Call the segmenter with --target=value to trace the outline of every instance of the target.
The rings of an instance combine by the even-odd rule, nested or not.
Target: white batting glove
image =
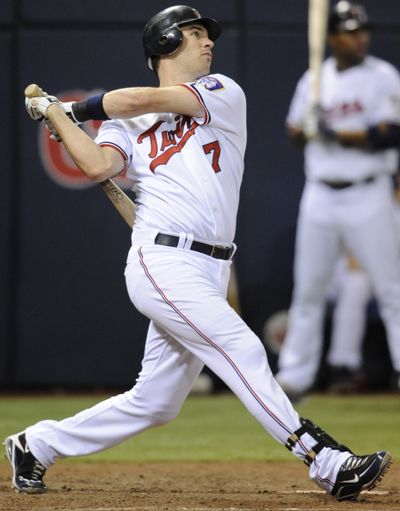
[[[54,96],[41,96],[37,97],[29,98],[27,96],[25,99],[25,108],[29,116],[34,120],[39,121],[44,121],[47,117],[47,110],[50,105],[56,103],[60,104],[59,99]]]

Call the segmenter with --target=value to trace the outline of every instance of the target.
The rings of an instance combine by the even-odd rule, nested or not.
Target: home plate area
[[[308,478],[307,467],[295,462],[236,462],[232,463],[214,462],[184,462],[144,463],[138,464],[79,462],[81,461],[60,461],[47,472],[45,479],[50,491],[42,495],[17,494],[10,487],[11,470],[8,464],[0,462],[0,511],[190,511],[252,511],[257,510],[284,511],[375,511],[400,510],[399,467],[394,463],[377,488],[369,492],[363,492],[356,502],[339,502],[318,489]]]

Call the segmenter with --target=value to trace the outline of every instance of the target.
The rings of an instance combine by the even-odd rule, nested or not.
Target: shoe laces
[[[36,459],[33,465],[31,476],[31,479],[35,481],[42,481],[42,479],[46,471],[46,468],[38,461]]]
[[[342,468],[343,471],[348,471],[353,470],[360,467],[360,466],[364,464],[369,457],[369,455],[365,456],[361,456],[353,455],[348,458],[343,465]]]
[[[41,481],[47,469],[32,455],[33,454],[29,452],[25,454],[25,458],[18,471],[18,475],[30,480],[35,481]]]

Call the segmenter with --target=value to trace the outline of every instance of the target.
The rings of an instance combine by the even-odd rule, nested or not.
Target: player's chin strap
[[[302,436],[306,433],[312,437],[317,442],[305,455],[304,463],[309,466],[314,460],[317,455],[325,446],[336,450],[352,452],[349,448],[342,444],[340,444],[310,420],[301,417],[300,419],[301,427],[296,430],[287,440],[285,446],[291,451],[297,442],[299,442]]]

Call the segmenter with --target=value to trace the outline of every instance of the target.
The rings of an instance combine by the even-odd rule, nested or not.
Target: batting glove
[[[322,117],[322,109],[320,105],[315,103],[310,103],[307,108],[303,120],[303,124],[302,129],[305,136],[308,140],[311,140],[317,138],[319,134],[319,127],[320,121]]]
[[[54,96],[41,96],[32,98],[25,97],[25,108],[29,116],[34,120],[39,121],[44,121],[47,117],[47,110],[50,105],[56,103],[60,104],[59,100]]]
[[[328,142],[332,142],[336,140],[336,135],[334,131],[330,126],[324,117],[324,113],[322,107],[318,104],[310,104],[306,112],[303,123],[303,132],[307,140],[312,140],[318,138],[323,141]]]
[[[320,119],[318,126],[318,136],[323,140],[327,142],[334,142],[338,140],[335,132],[325,120],[326,119]]]
[[[82,124],[82,122],[77,120],[77,119],[75,116],[72,108],[75,101],[70,101],[72,102],[62,102],[60,103],[64,111],[71,120],[77,125]]]

